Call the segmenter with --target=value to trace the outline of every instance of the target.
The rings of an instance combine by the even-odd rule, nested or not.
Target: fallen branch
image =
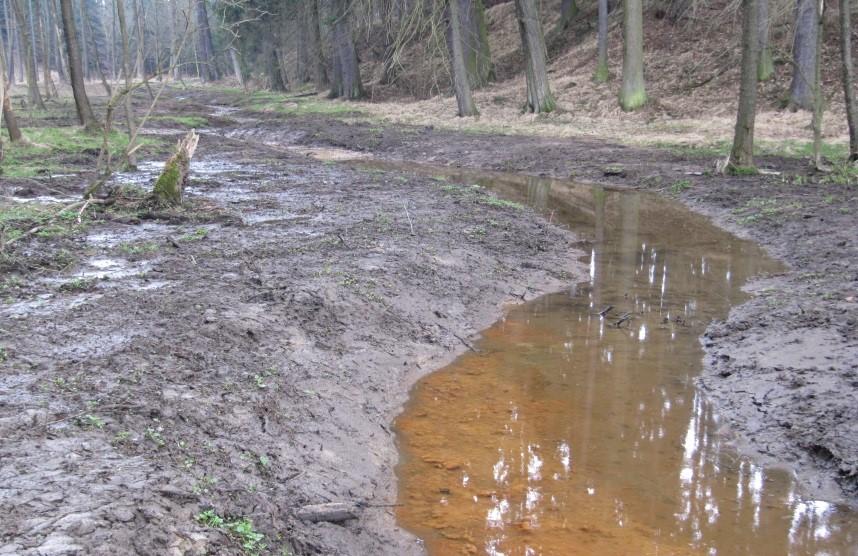
[[[322,504],[308,505],[304,506],[296,512],[296,516],[303,521],[339,523],[349,520],[357,518],[358,504],[343,502],[331,502]]]

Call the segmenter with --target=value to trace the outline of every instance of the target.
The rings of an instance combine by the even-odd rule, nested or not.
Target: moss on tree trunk
[[[161,205],[174,206],[182,203],[183,190],[188,180],[190,167],[190,161],[194,153],[200,137],[192,130],[183,138],[179,141],[175,152],[166,163],[163,171],[156,182],[153,191],[153,195],[156,203]]]

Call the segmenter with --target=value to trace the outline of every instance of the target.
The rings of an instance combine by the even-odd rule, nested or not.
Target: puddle
[[[588,241],[589,280],[564,292],[546,296],[515,308],[486,332],[477,349],[418,382],[396,426],[400,448],[398,521],[422,539],[430,554],[549,555],[573,554],[626,555],[660,554],[755,555],[858,554],[858,519],[849,508],[805,498],[788,470],[764,468],[739,455],[725,437],[718,417],[693,384],[701,368],[700,336],[707,324],[747,297],[740,289],[750,277],[780,269],[759,247],[731,235],[669,200],[643,193],[615,191],[537,178],[478,174],[450,175],[450,169],[430,168],[429,175],[448,175],[453,183],[480,184],[507,199],[529,204]],[[414,171],[413,167],[372,162],[375,167]],[[607,306],[614,306],[604,319],[598,313]],[[618,316],[629,315],[618,328]]]
[[[80,197],[62,196],[58,196],[40,195],[42,196],[26,197],[17,197],[15,196],[9,197],[13,202],[18,203],[56,204],[69,204],[80,200]],[[59,177],[58,175],[53,177]]]
[[[143,222],[143,223],[116,228],[103,229],[90,233],[86,237],[86,241],[96,246],[111,247],[125,243],[129,243],[150,240],[162,240],[172,233],[176,233],[175,227],[153,222]]]

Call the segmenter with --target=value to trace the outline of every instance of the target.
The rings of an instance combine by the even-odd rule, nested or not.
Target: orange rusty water
[[[651,195],[613,191],[531,178],[461,175],[449,179],[491,187],[508,198],[528,203],[587,239],[589,281],[513,309],[485,333],[475,352],[420,380],[396,425],[401,452],[398,521],[421,538],[430,554],[551,555],[718,555],[857,554],[858,530],[854,512],[823,501],[804,499],[788,471],[764,468],[737,454],[719,432],[719,420],[693,383],[703,358],[699,338],[706,325],[746,297],[739,288],[752,276],[780,268],[752,243],[740,240],[672,202]],[[617,328],[615,321],[625,312],[632,317]],[[597,313],[610,304],[614,306],[605,319]]]

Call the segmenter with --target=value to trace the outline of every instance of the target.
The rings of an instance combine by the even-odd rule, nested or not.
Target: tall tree
[[[817,50],[820,14],[820,0],[797,0],[795,15],[795,32],[793,48],[793,72],[791,84],[789,101],[792,108],[797,109],[813,110],[814,104],[813,83],[816,72]]]
[[[46,12],[47,11],[40,0],[33,3],[36,12],[35,16],[38,23],[38,27],[40,40],[43,77],[43,82],[45,90],[45,98],[50,99],[52,95],[56,95],[56,89],[51,75],[50,64],[51,55],[50,50],[50,42],[48,39],[48,25],[49,21]]]
[[[59,0],[62,20],[72,88],[79,120],[86,130],[93,131],[97,130],[98,124],[88,98],[85,88],[82,64],[72,5],[72,0]]]
[[[145,57],[145,49],[146,41],[144,13],[141,4],[141,0],[132,0],[133,14],[137,40],[136,43],[136,70],[138,79],[145,80],[146,76]]]
[[[774,66],[771,48],[769,43],[770,31],[769,0],[757,0],[758,10],[758,37],[759,45],[758,80],[765,81],[771,78],[774,74]]]
[[[567,30],[571,23],[580,11],[576,0],[561,0],[560,9],[560,16],[555,31],[559,32]]]
[[[597,63],[594,75],[594,81],[602,83],[607,81],[609,77],[607,46],[608,24],[608,0],[597,0],[598,4],[598,19],[597,42]]]
[[[130,51],[130,40],[127,22],[125,4],[124,0],[114,0],[118,23],[121,44],[122,58],[122,74],[124,79],[125,91],[123,102],[127,125],[129,132],[129,136],[136,137],[136,124],[131,101],[133,80],[132,75],[132,69]],[[127,166],[132,168],[136,166],[136,157],[130,145],[126,152],[126,162]]]
[[[842,69],[841,75],[845,101],[850,142],[849,153],[849,161],[858,161],[858,109],[856,109],[854,88],[852,51],[851,30],[851,6],[850,0],[839,0],[840,20],[840,34]]]
[[[551,92],[548,79],[546,62],[547,56],[543,32],[536,5],[535,0],[515,0],[516,12],[525,60],[527,91],[527,99],[524,111],[536,113],[551,112],[556,108],[556,102]]]
[[[631,111],[643,106],[647,100],[643,71],[643,39],[642,0],[625,0],[624,19],[624,51],[622,84],[619,99],[620,106],[625,111]]]
[[[479,115],[472,96],[470,79],[465,62],[464,49],[464,43],[462,35],[462,22],[460,16],[461,3],[457,0],[448,0],[449,26],[449,45],[454,87],[458,106],[458,116],[462,117]]]
[[[315,85],[317,91],[322,91],[329,85],[328,80],[327,70],[321,38],[321,24],[319,14],[319,0],[307,0],[306,5],[308,12],[308,24],[310,53],[312,60],[312,66],[313,78]]]
[[[492,62],[486,22],[484,5],[482,0],[456,0],[458,4],[459,33],[461,38],[461,46],[466,69],[472,88],[478,88],[484,86],[494,79],[494,67]],[[448,25],[446,37],[448,45],[448,51],[452,53],[452,26]],[[452,0],[448,0],[446,6],[448,14],[452,6]],[[448,20],[452,19],[450,14]]]
[[[332,45],[334,74],[330,94],[330,98],[343,98],[351,100],[362,98],[364,93],[356,51],[350,23],[350,16],[351,0],[332,0]]]
[[[14,113],[10,100],[9,91],[10,83],[7,78],[6,60],[3,36],[4,35],[0,34],[0,108],[0,118],[5,123],[11,142],[18,142],[23,140],[23,136]],[[0,149],[0,154],[2,154],[2,149]]]
[[[757,34],[758,24],[757,20],[759,13],[756,4],[757,0],[742,0],[742,10],[743,18],[741,76],[738,107],[733,144],[727,166],[727,170],[734,170],[754,167],[753,154],[754,131],[758,80],[757,67],[759,60],[759,43]]]
[[[43,100],[38,87],[38,80],[36,68],[35,44],[27,18],[23,0],[11,0],[18,25],[19,36],[24,48],[23,57],[28,94],[28,101],[30,105],[43,109],[45,108]]]
[[[206,0],[196,0],[197,43],[197,49],[202,65],[200,73],[202,80],[206,82],[217,81],[219,78],[219,73],[215,61],[215,55],[208,15]]]

